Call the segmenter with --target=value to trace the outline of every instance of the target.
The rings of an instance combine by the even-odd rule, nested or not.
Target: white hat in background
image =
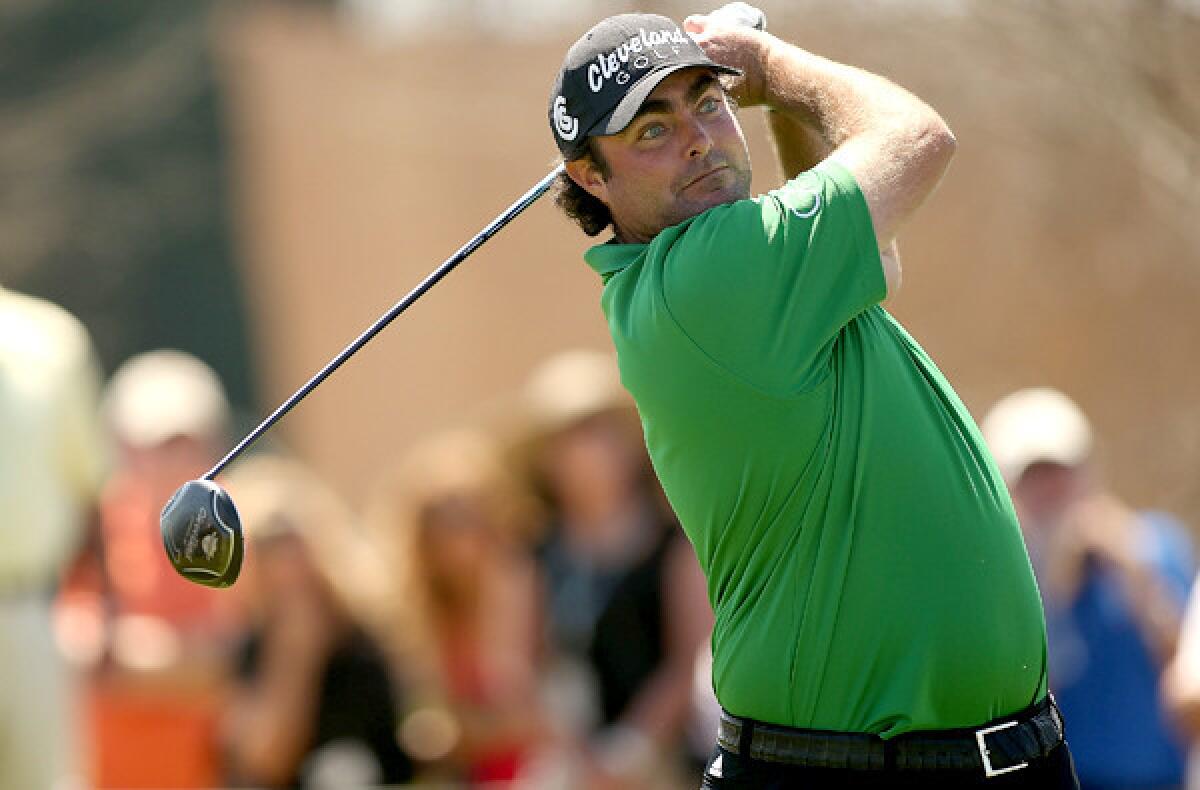
[[[530,376],[525,392],[526,407],[537,430],[548,433],[563,429],[579,421],[602,412],[633,409],[633,401],[621,385],[615,355],[598,351],[577,349],[560,352],[541,363]]]
[[[1078,465],[1087,459],[1092,449],[1092,431],[1087,419],[1077,405],[1063,393],[1049,388],[1031,388],[1017,391],[1002,398],[991,408],[981,423],[981,430],[1005,479],[1011,483],[1016,481],[1029,466],[1037,462],[1051,462],[1069,466]]]
[[[220,379],[209,366],[194,356],[180,351],[163,349],[147,352],[131,357],[115,372],[105,391],[104,412],[117,438],[137,447],[151,447],[178,435],[203,439],[223,439],[228,429],[230,410]]]

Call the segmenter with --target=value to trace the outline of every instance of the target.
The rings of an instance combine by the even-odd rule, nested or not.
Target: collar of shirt
[[[584,258],[590,267],[605,279],[630,265],[646,250],[647,244],[629,244],[619,243],[614,240],[603,244],[595,245],[585,252]]]

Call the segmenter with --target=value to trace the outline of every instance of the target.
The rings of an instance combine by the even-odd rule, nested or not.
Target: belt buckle
[[[1020,770],[1028,767],[1028,763],[1024,762],[1008,767],[997,769],[992,766],[989,751],[986,744],[986,737],[993,733],[1017,726],[1018,722],[1014,720],[976,730],[975,735],[978,749],[983,765],[986,778],[991,778]]]

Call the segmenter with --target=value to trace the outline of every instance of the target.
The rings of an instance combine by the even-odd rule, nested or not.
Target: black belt
[[[911,732],[886,740],[871,734],[798,729],[763,723],[738,717],[723,711],[718,731],[718,744],[727,751],[762,761],[809,767],[869,771],[971,771],[990,777],[1017,771],[1052,751],[1064,741],[1062,717],[1048,694],[1043,701],[1025,711],[978,728]]]

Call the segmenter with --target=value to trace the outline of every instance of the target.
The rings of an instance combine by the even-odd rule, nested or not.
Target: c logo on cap
[[[563,140],[569,141],[574,140],[578,133],[579,122],[578,118],[568,115],[566,111],[566,99],[560,95],[555,99],[553,113],[553,118],[555,127],[558,134]]]

